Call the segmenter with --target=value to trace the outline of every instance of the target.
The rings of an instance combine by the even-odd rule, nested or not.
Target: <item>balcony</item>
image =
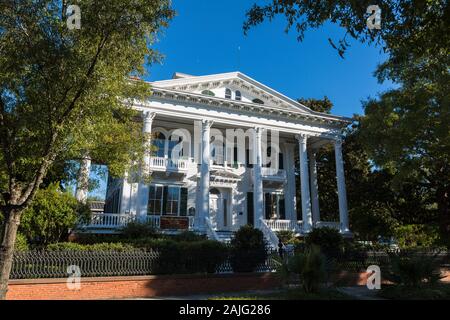
[[[261,176],[263,181],[279,183],[284,183],[287,179],[287,175],[285,170],[283,169],[278,169],[262,167],[261,170]],[[254,180],[254,169],[252,169],[251,171],[251,175],[253,182]]]
[[[189,160],[187,159],[179,159],[173,160],[168,158],[162,157],[151,157],[150,159],[150,163],[149,165],[150,171],[163,172],[174,172],[185,173],[188,171],[189,167]]]

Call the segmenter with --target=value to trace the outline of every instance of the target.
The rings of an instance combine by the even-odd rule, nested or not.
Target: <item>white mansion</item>
[[[271,244],[275,245],[279,242],[274,231],[291,230],[301,235],[309,232],[313,228],[325,226],[336,228],[344,235],[350,235],[349,229],[341,141],[341,131],[351,122],[347,118],[316,112],[239,72],[201,76],[194,76],[177,73],[169,80],[151,82],[152,94],[148,100],[135,103],[134,108],[142,112],[143,128],[153,146],[145,157],[145,168],[141,169],[152,177],[148,184],[142,180],[134,182],[126,179],[109,179],[104,213],[95,213],[91,223],[85,228],[93,230],[118,228],[133,220],[148,222],[156,228],[170,232],[182,230],[192,230],[203,233],[214,239],[227,238],[231,232],[246,224],[250,224],[262,230]],[[315,151],[325,144],[333,144],[335,149],[338,196],[340,222],[321,221],[319,205]],[[300,164],[301,203],[296,203],[296,187],[295,160],[298,156]],[[301,207],[301,220],[297,216],[297,206]]]

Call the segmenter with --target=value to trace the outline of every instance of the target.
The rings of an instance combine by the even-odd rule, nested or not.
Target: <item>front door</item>
[[[220,193],[217,189],[212,189],[210,195],[210,218],[213,226],[218,230],[227,230],[229,227],[229,223],[228,210],[229,212],[228,203],[228,197],[224,194]]]

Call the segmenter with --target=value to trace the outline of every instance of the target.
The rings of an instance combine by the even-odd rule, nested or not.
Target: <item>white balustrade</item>
[[[266,222],[267,220],[260,218],[260,221],[259,226],[261,231],[263,232],[264,236],[269,243],[270,246],[274,249],[278,248],[279,239],[275,232],[268,226]]]
[[[86,224],[82,226],[88,228],[104,229],[102,228],[108,229],[119,228],[123,227],[129,223],[129,222],[134,221],[134,216],[127,214],[117,214],[97,213],[93,213],[90,222]]]
[[[158,229],[160,228],[160,216],[158,215],[148,215],[146,218],[146,222],[153,228]]]
[[[150,169],[156,169],[172,171],[185,171],[189,168],[188,167],[189,160],[185,159],[181,159],[173,160],[168,158],[160,157],[151,157],[150,160]]]
[[[275,219],[268,219],[264,220],[268,227],[270,228],[274,231],[297,231],[298,226],[296,221],[287,220]]]

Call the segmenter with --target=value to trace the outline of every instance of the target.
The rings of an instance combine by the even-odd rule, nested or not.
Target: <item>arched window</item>
[[[155,132],[152,139],[152,144],[153,148],[152,152],[152,156],[157,157],[164,157],[165,151],[165,143],[166,137],[163,133],[159,132]]]
[[[204,90],[201,92],[203,95],[214,96],[215,96],[215,93],[209,90]]]
[[[255,99],[253,99],[252,102],[255,103],[259,104],[263,104],[265,103],[261,100],[257,98]]]
[[[181,141],[182,143],[182,137],[178,137],[178,139],[177,140],[177,136],[170,136],[168,142],[168,158],[171,159],[172,159],[174,155],[176,159],[182,156],[182,149],[180,150],[178,155],[174,154],[173,155],[173,150],[177,144],[178,145]]]
[[[241,101],[241,92],[237,90],[235,93],[235,100]]]
[[[232,94],[230,89],[228,88],[226,88],[225,91],[225,98],[227,99],[231,99],[231,94]]]

